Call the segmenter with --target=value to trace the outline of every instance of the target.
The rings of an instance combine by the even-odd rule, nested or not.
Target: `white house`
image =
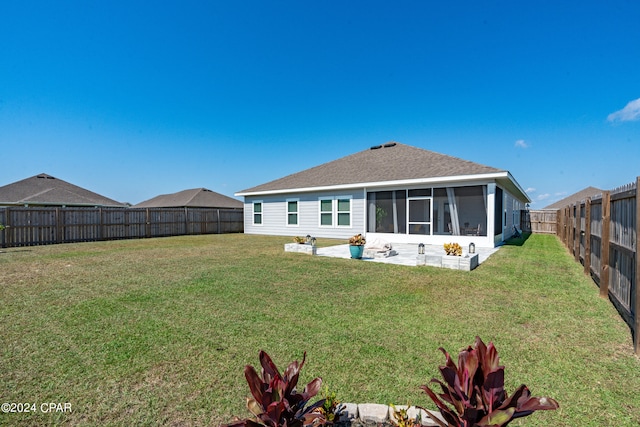
[[[493,247],[512,235],[514,225],[520,230],[520,213],[531,200],[509,172],[438,153],[394,142],[390,142],[236,193],[244,198],[244,229],[246,234],[256,234],[347,238],[358,233],[364,234],[368,239],[379,238],[392,242],[439,244],[451,242],[467,245],[472,242],[481,247]]]

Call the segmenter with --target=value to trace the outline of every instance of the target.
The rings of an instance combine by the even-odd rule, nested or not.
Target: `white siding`
[[[520,210],[524,208],[524,201],[519,200],[503,188],[503,209],[501,213],[503,221],[503,230],[493,230],[494,222],[494,209],[496,183],[484,181],[482,182],[468,182],[469,185],[488,185],[487,199],[488,207],[486,230],[483,224],[483,231],[486,236],[453,236],[439,235],[425,236],[405,234],[366,233],[366,198],[364,189],[354,189],[333,192],[329,191],[274,195],[245,196],[244,209],[245,226],[243,231],[247,234],[257,234],[291,236],[307,236],[345,239],[357,233],[366,234],[368,239],[381,238],[388,241],[439,244],[455,241],[466,247],[472,241],[479,247],[491,247],[501,244],[502,239],[508,239],[513,233],[514,223],[520,230],[519,217]],[[320,227],[320,201],[322,197],[335,198],[349,198],[351,202],[351,223],[349,227],[336,226]],[[287,225],[287,204],[289,200],[298,200],[298,226]],[[253,225],[253,201],[262,201],[262,225]],[[447,185],[435,183],[435,187]],[[382,191],[382,187],[370,191]],[[406,187],[389,187],[391,189],[404,188]],[[336,219],[334,210],[334,224]],[[482,223],[479,216],[478,221]]]
[[[504,240],[509,239],[514,233],[514,224],[521,231],[520,216],[520,211],[524,209],[524,203],[516,198],[510,193],[507,190],[503,189],[504,194],[503,211],[503,220],[506,216],[506,221],[504,223]]]
[[[340,238],[347,238],[355,234],[365,233],[365,201],[363,197],[364,190],[351,190],[334,193],[330,192],[319,192],[296,194],[295,197],[283,195],[252,197],[245,197],[244,208],[245,227],[243,231],[247,234],[258,234],[292,236],[302,236],[311,235],[315,237]],[[342,226],[320,227],[320,197],[343,198],[351,198],[351,223],[349,227]],[[294,198],[298,200],[298,226],[287,225],[287,201]],[[253,225],[253,201],[262,201],[262,225]]]

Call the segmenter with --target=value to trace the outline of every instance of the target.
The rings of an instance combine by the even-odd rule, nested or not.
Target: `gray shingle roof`
[[[585,200],[589,197],[593,197],[599,194],[603,194],[603,190],[590,186],[558,201],[543,208],[543,210],[547,210],[560,209],[572,204]]]
[[[241,191],[236,195],[243,195],[249,193],[343,185],[407,180],[468,175],[490,174],[506,171],[450,156],[419,148],[398,143],[391,142],[356,153],[264,184]]]
[[[0,205],[23,205],[28,204],[33,205],[88,206],[125,207],[126,205],[49,175],[43,173],[38,175],[0,187]]]
[[[160,195],[148,200],[142,202],[133,206],[135,208],[160,207],[183,207],[216,208],[225,208],[242,209],[243,203],[238,200],[212,191],[205,188],[197,188],[182,191],[170,194]]]

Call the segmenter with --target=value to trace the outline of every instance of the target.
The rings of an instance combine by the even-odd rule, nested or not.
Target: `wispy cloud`
[[[528,193],[532,193],[536,191],[536,189],[532,187],[530,187],[526,189],[525,192]]]
[[[517,140],[516,139],[514,146],[520,148],[528,148],[529,146],[529,145],[525,140],[521,139]]]
[[[545,194],[541,194],[537,196],[536,200],[540,201],[548,199],[550,196],[550,194],[546,193]]]
[[[635,121],[640,120],[640,98],[638,98],[629,102],[624,108],[618,111],[612,113],[608,115],[607,120],[610,122],[620,122]]]

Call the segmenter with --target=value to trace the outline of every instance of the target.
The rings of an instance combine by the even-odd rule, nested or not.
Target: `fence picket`
[[[640,355],[640,293],[637,288],[640,277],[640,261],[637,252],[640,242],[638,227],[640,220],[640,199],[637,194],[640,187],[640,176],[634,182],[606,192],[601,195],[566,207],[558,211],[556,234],[578,262],[583,261],[585,273],[590,275],[599,286],[601,297],[610,299],[622,317],[632,330],[635,352]]]
[[[49,207],[0,207],[0,223],[7,227],[0,232],[0,247],[15,247],[77,242],[183,235],[188,234],[215,234],[243,232],[243,211],[235,209],[193,208],[75,208]]]

